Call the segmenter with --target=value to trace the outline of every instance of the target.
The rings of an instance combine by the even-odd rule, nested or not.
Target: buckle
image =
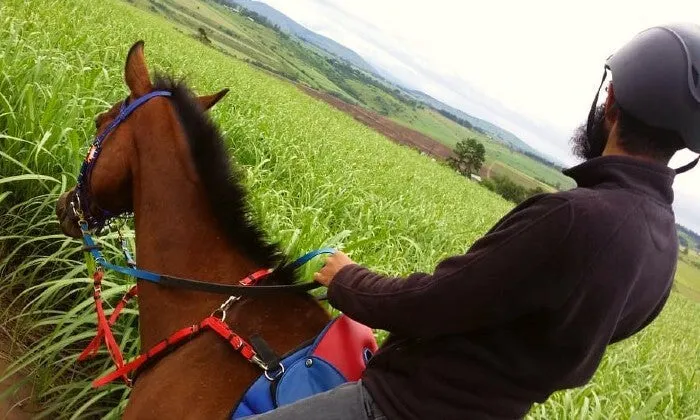
[[[242,298],[239,296],[229,296],[229,298],[216,309],[211,313],[211,316],[215,317],[219,314],[219,317],[222,322],[226,320],[227,311],[231,306],[234,303],[240,300]]]

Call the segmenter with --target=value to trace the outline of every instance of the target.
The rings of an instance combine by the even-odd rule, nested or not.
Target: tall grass
[[[0,294],[0,302],[10,302],[1,310],[0,319],[12,326],[17,341],[30,344],[29,351],[19,357],[9,373],[22,370],[35,384],[42,418],[114,417],[122,411],[129,390],[119,385],[97,390],[89,389],[89,381],[109,367],[105,357],[79,366],[74,359],[94,329],[89,278],[76,241],[61,236],[52,211],[57,196],[74,184],[78,166],[93,131],[93,116],[126,94],[122,80],[123,61],[128,48],[136,39],[145,39],[148,60],[154,68],[186,76],[197,92],[211,92],[227,86],[232,91],[212,112],[228,140],[230,151],[245,173],[255,215],[273,240],[280,241],[292,256],[322,245],[342,246],[359,261],[382,271],[398,274],[430,269],[444,256],[463,251],[509,209],[509,204],[491,193],[460,178],[442,166],[390,142],[346,116],[302,94],[292,86],[224,56],[173,30],[164,22],[120,2],[67,0],[4,0],[0,5]],[[698,368],[700,311],[697,304],[675,295],[660,320],[641,336],[612,349],[591,386],[559,394],[533,410],[532,418],[611,416],[629,417],[634,413],[656,418],[691,416],[700,404]],[[138,353],[137,313],[131,309],[116,328],[127,355]],[[128,279],[109,275],[103,295],[115,297],[125,290]],[[117,249],[109,248],[111,259],[119,259]]]
[[[700,341],[698,335],[700,320],[700,304],[678,294],[673,294],[668,304],[657,320],[646,329],[630,339],[609,348],[597,373],[588,385],[578,389],[563,391],[556,394],[545,404],[536,406],[530,413],[529,419],[550,419],[554,418],[583,419],[607,418],[612,419],[700,419]]]

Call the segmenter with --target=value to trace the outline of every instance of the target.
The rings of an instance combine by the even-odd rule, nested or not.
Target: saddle
[[[304,398],[330,390],[344,383],[359,380],[368,362],[378,347],[371,329],[343,315],[341,315],[331,321],[311,343],[306,343],[281,358],[281,371],[275,378],[262,373],[251,385],[236,404],[230,418],[235,419],[267,412],[283,405],[290,404]]]

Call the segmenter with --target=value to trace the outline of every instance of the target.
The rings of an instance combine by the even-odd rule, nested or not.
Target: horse
[[[237,172],[233,172],[220,133],[205,112],[226,96],[227,89],[208,96],[194,96],[183,82],[164,77],[151,78],[146,64],[143,41],[138,41],[128,52],[123,74],[130,96],[95,118],[98,135],[112,129],[88,177],[89,203],[79,203],[86,213],[112,215],[133,212],[136,240],[136,259],[142,269],[174,276],[201,279],[213,284],[230,285],[252,273],[270,267],[285,267],[285,260],[277,245],[269,243],[260,227],[251,220],[244,187]],[[203,419],[227,418],[236,402],[251,383],[260,376],[260,370],[233,352],[230,345],[212,332],[206,330],[141,371],[132,388],[124,415],[125,419],[176,418]],[[225,320],[242,337],[261,336],[276,354],[284,354],[316,336],[330,321],[329,313],[310,295],[305,293],[268,293],[243,298],[228,309]],[[141,348],[150,349],[184,326],[195,324],[213,312],[222,302],[222,295],[178,288],[165,287],[138,279]],[[56,211],[63,234],[76,238],[83,236],[74,207],[77,191],[74,187],[59,197]],[[296,280],[293,269],[279,269],[261,279],[260,285],[293,285]],[[116,127],[110,127],[126,104],[138,101],[156,91],[167,91],[169,95],[150,98]]]

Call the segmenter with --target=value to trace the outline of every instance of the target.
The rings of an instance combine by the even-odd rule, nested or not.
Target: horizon
[[[406,3],[390,0],[375,4],[367,0],[359,0],[348,3],[336,0],[253,0],[269,5],[308,29],[331,39],[352,50],[380,72],[387,73],[407,88],[419,90],[472,116],[483,119],[511,132],[544,156],[568,167],[580,162],[570,151],[570,139],[573,132],[586,118],[601,77],[605,59],[640,31],[656,24],[681,20],[690,15],[700,16],[700,5],[689,1],[670,1],[660,5],[654,2],[635,2],[633,11],[622,2],[611,5],[600,0],[574,5],[545,0],[526,3],[499,1],[475,7],[446,0],[437,0],[428,7],[421,7],[421,3]],[[700,168],[676,178],[674,208],[678,223],[696,232],[700,232],[700,191],[692,187],[700,184]],[[693,159],[693,152],[685,150],[676,154],[670,165],[677,168]],[[467,26],[463,21],[464,16],[469,17]],[[463,41],[478,38],[478,42]],[[561,19],[550,19],[553,14]],[[476,19],[473,10],[479,13]]]

